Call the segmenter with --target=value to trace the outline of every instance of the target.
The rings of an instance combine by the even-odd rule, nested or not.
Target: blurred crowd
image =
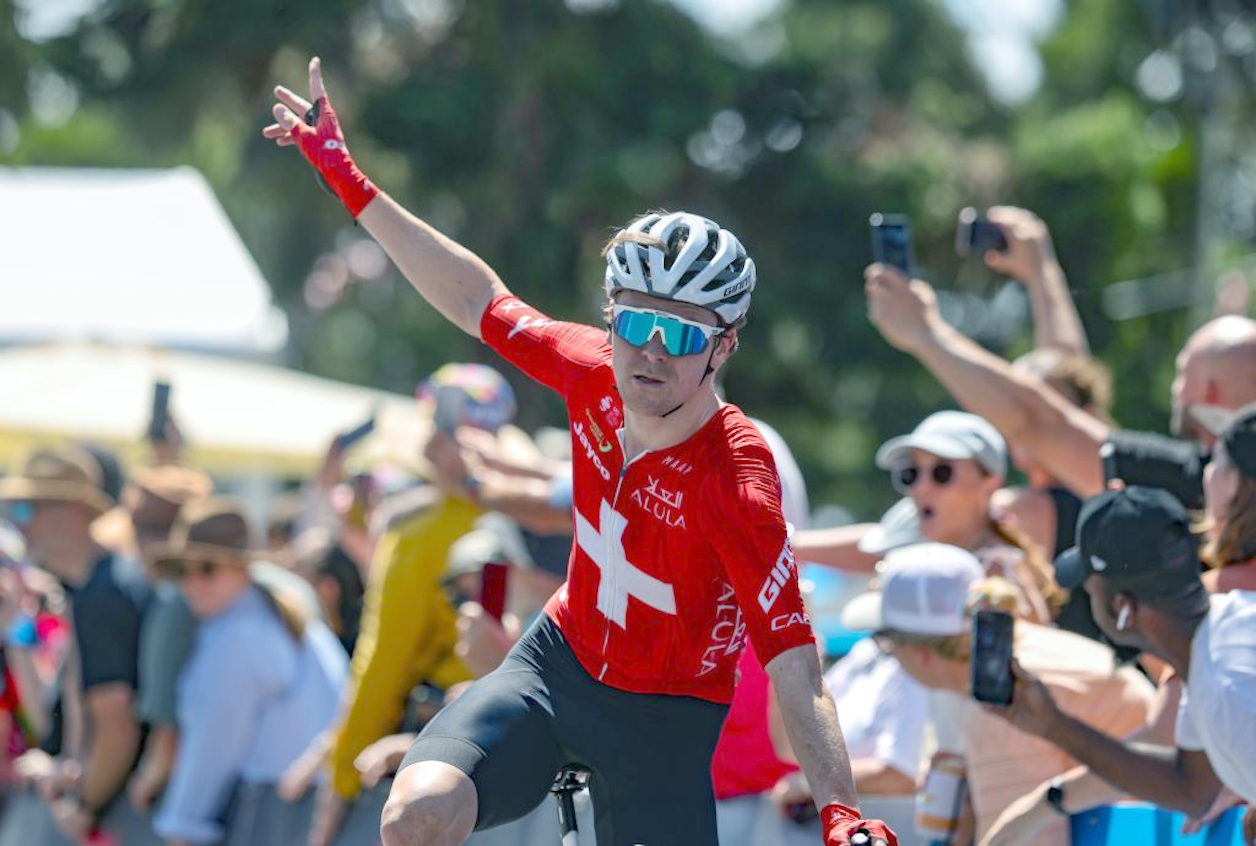
[[[984,255],[989,267],[1024,284],[1034,313],[1035,349],[1008,363],[944,322],[931,286],[887,264],[866,269],[869,318],[889,343],[918,359],[951,393],[959,410],[938,410],[869,455],[902,498],[879,521],[810,530],[803,472],[769,422],[756,421],[774,451],[797,558],[869,579],[869,591],[845,605],[842,624],[867,636],[825,659],[861,799],[883,808],[905,844],[1069,844],[1069,816],[1131,797],[1185,812],[1196,829],[1256,799],[1256,444],[1256,321],[1220,314],[1193,334],[1176,361],[1173,437],[1121,430],[1110,416],[1112,382],[1089,346],[1045,224],[1029,211],[1002,206],[987,213],[1005,243]],[[186,462],[176,420],[149,434],[150,462],[125,469],[102,448],[66,444],[39,450],[0,480],[0,629],[2,633],[0,846],[83,844],[373,846],[388,785],[417,732],[439,709],[497,666],[563,583],[572,542],[570,436],[560,429],[527,434],[513,425],[516,399],[504,377],[485,365],[447,364],[422,383],[417,396],[433,422],[411,472],[390,466],[354,469],[351,456],[370,424],[333,439],[315,476],[271,502],[266,525]],[[723,846],[819,843],[814,806],[774,706],[768,676],[748,646],[713,767]],[[506,846],[559,843],[557,811],[546,801],[529,816],[469,841]],[[988,669],[973,621],[984,614],[1005,618],[1014,662]],[[972,693],[991,673],[1013,684],[1010,705],[975,701]]]

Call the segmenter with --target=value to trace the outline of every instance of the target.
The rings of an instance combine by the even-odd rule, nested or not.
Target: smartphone
[[[153,386],[152,409],[147,436],[150,442],[163,443],[167,440],[167,430],[169,418],[169,402],[171,390],[171,384],[165,381],[156,381]]]
[[[914,276],[915,265],[909,217],[899,214],[885,214],[877,212],[871,215],[869,221],[872,237],[874,259],[878,262],[895,267],[908,277]]]
[[[979,701],[995,704],[1007,705],[1012,702],[1014,682],[1011,667],[1013,652],[1013,617],[1005,612],[980,610],[973,615],[972,634],[971,681],[973,698]]]
[[[505,607],[507,580],[509,569],[508,564],[489,562],[484,564],[481,573],[481,587],[478,602],[485,611],[496,620],[501,621]]]
[[[342,433],[336,437],[339,448],[344,451],[373,432],[376,424],[376,415],[372,414],[370,418],[362,424],[355,428],[347,432]]]
[[[1007,242],[1001,227],[980,216],[974,207],[966,207],[958,213],[955,245],[957,254],[963,257],[972,252],[982,252],[989,250],[1006,251]]]
[[[462,388],[446,384],[435,391],[435,409],[433,415],[434,427],[441,433],[451,435],[455,433],[458,426],[462,421],[464,407],[467,400],[466,392]]]

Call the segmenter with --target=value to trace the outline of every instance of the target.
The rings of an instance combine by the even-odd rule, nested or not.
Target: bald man
[[[1010,441],[1029,452],[1061,482],[1080,497],[1088,498],[1102,492],[1107,478],[1121,478],[1129,483],[1166,488],[1190,508],[1202,506],[1202,470],[1214,439],[1198,421],[1256,401],[1256,321],[1230,314],[1207,323],[1190,337],[1177,358],[1172,393],[1174,435],[1193,440],[1178,440],[1150,433],[1119,430],[1066,400],[1032,372],[1019,371],[957,331],[941,318],[933,289],[921,280],[908,280],[894,268],[874,263],[865,272],[869,318],[890,344],[916,357],[944,385],[964,408],[989,420]]]

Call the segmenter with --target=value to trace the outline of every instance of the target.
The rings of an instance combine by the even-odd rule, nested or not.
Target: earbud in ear
[[[1116,621],[1116,629],[1123,632],[1127,630],[1130,622],[1130,606],[1126,605],[1123,606],[1118,614]]]

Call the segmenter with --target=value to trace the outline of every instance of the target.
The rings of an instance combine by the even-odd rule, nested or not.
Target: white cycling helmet
[[[725,325],[732,325],[747,314],[756,280],[755,265],[736,236],[709,219],[692,213],[679,212],[668,214],[650,213],[639,218],[618,233],[646,235],[668,246],[666,252],[658,247],[627,240],[616,243],[607,251],[605,285],[609,297],[621,290],[630,290],[704,307],[714,311]]]

